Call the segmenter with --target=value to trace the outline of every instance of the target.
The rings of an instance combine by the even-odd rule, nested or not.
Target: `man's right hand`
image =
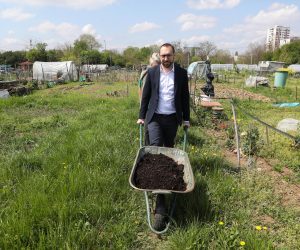
[[[137,125],[138,124],[144,125],[144,119],[138,119],[137,121]]]

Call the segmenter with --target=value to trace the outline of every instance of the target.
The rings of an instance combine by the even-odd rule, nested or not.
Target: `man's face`
[[[164,46],[163,47],[162,46],[160,50],[160,54],[161,64],[166,68],[170,68],[174,61],[174,54],[172,49],[173,48],[168,46]]]

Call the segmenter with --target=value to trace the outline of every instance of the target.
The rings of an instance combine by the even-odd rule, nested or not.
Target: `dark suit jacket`
[[[150,122],[156,109],[158,105],[159,96],[160,74],[160,67],[159,65],[148,69],[148,73],[144,87],[142,97],[139,118],[141,119],[145,119],[146,123]],[[174,73],[174,84],[175,104],[177,120],[180,125],[182,124],[182,120],[189,121],[190,119],[189,93],[187,71],[175,64]]]

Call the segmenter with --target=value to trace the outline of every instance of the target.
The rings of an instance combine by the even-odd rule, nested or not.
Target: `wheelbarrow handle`
[[[184,128],[184,134],[183,147],[183,151],[186,151],[188,135],[188,127],[186,126],[182,127]]]
[[[139,124],[139,129],[140,137],[139,135],[140,148],[143,147],[143,127],[144,125],[143,124]]]

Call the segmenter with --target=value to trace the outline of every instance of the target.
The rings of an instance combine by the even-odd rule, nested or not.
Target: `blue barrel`
[[[284,88],[286,84],[286,81],[288,76],[288,72],[286,71],[276,71],[275,74],[274,87],[280,87]]]

